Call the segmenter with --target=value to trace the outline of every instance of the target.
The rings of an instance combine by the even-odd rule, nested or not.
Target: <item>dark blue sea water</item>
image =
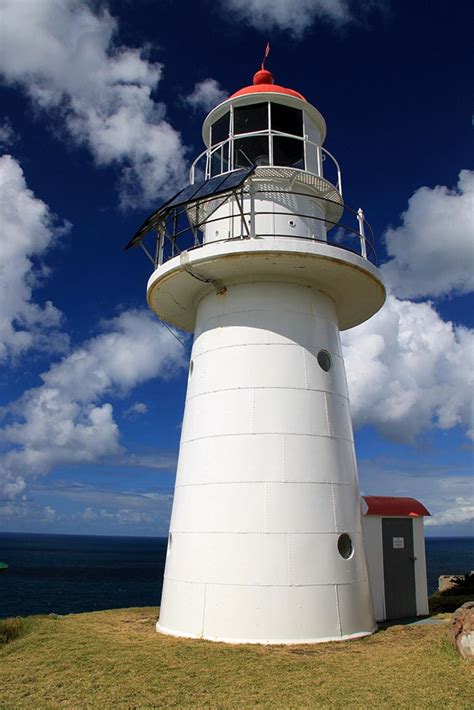
[[[166,538],[108,537],[0,533],[0,560],[9,564],[9,570],[0,573],[0,617],[46,613],[63,614],[104,609],[137,606],[159,605],[167,542]],[[429,593],[436,591],[438,575],[464,573],[474,568],[474,537],[468,538],[427,538],[426,547]]]

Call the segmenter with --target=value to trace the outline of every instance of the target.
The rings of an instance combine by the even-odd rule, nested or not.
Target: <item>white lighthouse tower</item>
[[[340,167],[323,145],[327,127],[321,113],[298,92],[276,85],[270,72],[262,68],[252,82],[213,109],[203,123],[204,152],[193,164],[190,185],[151,215],[129,244],[143,246],[155,267],[146,287],[149,306],[165,322],[194,333],[158,630],[165,634],[240,643],[295,643],[347,639],[371,633],[375,627],[361,528],[360,498],[347,387],[339,331],[361,324],[379,310],[385,301],[385,291],[361,210],[354,212],[343,205]],[[154,255],[144,246],[143,239],[150,230],[158,233]]]

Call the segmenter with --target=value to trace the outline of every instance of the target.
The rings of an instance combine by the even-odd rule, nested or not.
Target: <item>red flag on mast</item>
[[[265,61],[269,54],[270,50],[270,42],[267,42],[267,43],[263,59],[261,65],[261,70],[264,70],[264,65]]]

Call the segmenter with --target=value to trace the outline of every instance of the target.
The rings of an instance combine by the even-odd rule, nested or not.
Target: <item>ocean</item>
[[[0,573],[0,618],[10,616],[53,613],[62,614],[137,606],[158,606],[160,602],[167,543],[167,538],[111,537],[0,533],[0,561],[8,563],[9,569]],[[474,537],[426,538],[426,551],[429,594],[436,590],[438,576],[442,574],[462,574],[474,568]]]

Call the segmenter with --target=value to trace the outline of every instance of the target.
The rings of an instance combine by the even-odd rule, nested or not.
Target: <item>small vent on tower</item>
[[[326,350],[320,350],[317,356],[317,359],[318,363],[322,369],[326,372],[330,371],[331,365],[331,358],[329,354]]]
[[[339,536],[337,545],[339,553],[344,559],[348,559],[352,557],[353,553],[353,548],[352,541],[349,535],[344,533]]]

